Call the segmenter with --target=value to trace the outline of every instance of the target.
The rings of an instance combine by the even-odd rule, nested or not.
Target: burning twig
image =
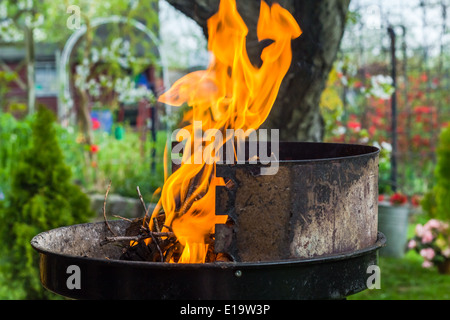
[[[164,256],[160,246],[159,245],[159,244],[152,232],[150,232],[150,237],[151,235],[152,240],[156,246],[160,255],[160,261],[163,262],[164,262]]]
[[[161,232],[160,228],[159,227],[158,221],[156,217],[154,217],[153,220],[155,227],[157,232]]]
[[[106,237],[104,241],[101,243],[102,245],[113,242],[129,241],[133,241],[138,242],[149,238],[160,237],[166,237],[170,238],[175,236],[173,232],[149,232],[148,234],[144,234],[135,236],[122,236]]]
[[[115,236],[117,236],[116,235],[112,230],[107,220],[106,215],[106,203],[107,197],[111,187],[112,181],[110,181],[106,192],[104,201],[103,206],[103,215],[105,224],[111,233]]]

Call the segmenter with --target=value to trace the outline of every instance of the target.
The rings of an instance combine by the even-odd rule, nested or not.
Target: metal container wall
[[[227,214],[231,219],[231,223],[224,225],[216,225],[216,251],[229,253],[236,261],[264,261],[316,257],[359,250],[373,245],[377,238],[378,160],[379,149],[369,146],[341,144],[284,142],[280,144],[280,160],[278,164],[278,172],[274,175],[260,175],[263,164],[217,165],[217,175],[231,180],[232,188],[218,187],[216,193],[216,214],[220,215]]]

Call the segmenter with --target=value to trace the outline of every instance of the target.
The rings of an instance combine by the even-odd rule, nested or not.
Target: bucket
[[[386,238],[386,246],[380,250],[380,256],[393,257],[400,258],[404,256],[406,249],[408,225],[409,207],[407,206],[395,206],[385,203],[379,203],[378,210],[378,230],[384,234]]]

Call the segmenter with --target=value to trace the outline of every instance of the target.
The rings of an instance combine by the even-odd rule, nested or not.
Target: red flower
[[[101,124],[98,119],[94,118],[92,118],[92,126],[93,130],[96,130],[100,128],[101,126]]]
[[[422,73],[420,77],[421,81],[425,82],[428,81],[428,77],[426,73]]]
[[[418,106],[414,108],[414,113],[418,114],[423,113],[431,113],[433,110],[433,108],[428,106]]]
[[[361,81],[357,81],[354,83],[354,87],[358,89],[363,87],[363,83]]]
[[[90,146],[90,151],[93,153],[95,153],[99,151],[99,146],[94,144]]]
[[[414,207],[418,207],[420,205],[421,199],[419,195],[413,195],[411,199],[411,202]]]
[[[421,135],[417,134],[412,137],[412,143],[414,147],[419,147],[421,144],[422,140]]]
[[[416,95],[416,98],[419,99],[423,98],[424,94],[422,91],[418,91]]]
[[[378,197],[378,201],[380,202],[384,201],[385,196],[382,194],[381,193]]]
[[[390,198],[390,203],[393,205],[402,205],[406,203],[407,201],[407,197],[404,195],[400,193],[394,193]]]
[[[349,121],[347,124],[348,128],[349,128],[356,132],[360,130],[361,128],[361,124],[359,122],[355,121]]]

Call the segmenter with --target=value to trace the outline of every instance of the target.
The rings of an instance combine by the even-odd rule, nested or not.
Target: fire
[[[300,36],[302,32],[296,21],[289,12],[277,4],[270,6],[262,1],[257,29],[258,40],[270,39],[274,41],[262,51],[261,58],[263,62],[261,67],[256,67],[251,63],[246,50],[246,39],[248,29],[237,10],[235,0],[221,0],[218,12],[208,20],[208,49],[213,54],[213,58],[207,70],[193,72],[177,81],[167,92],[160,97],[159,101],[175,106],[180,106],[186,103],[190,108],[183,118],[190,124],[184,128],[190,133],[186,143],[195,149],[190,155],[184,155],[182,166],[166,179],[161,195],[160,203],[166,215],[165,225],[170,226],[184,248],[179,263],[204,263],[210,236],[214,234],[215,224],[226,223],[227,216],[215,216],[215,186],[224,185],[223,179],[215,176],[215,168],[214,153],[199,154],[198,148],[194,147],[194,135],[199,133],[194,130],[194,122],[201,122],[201,135],[211,129],[219,130],[223,133],[227,129],[257,130],[266,119],[274,103],[281,83],[290,66],[292,58],[291,40]],[[203,156],[203,161],[199,164],[198,159]],[[214,142],[211,136],[206,141]],[[154,217],[158,212],[158,208],[153,213]]]

